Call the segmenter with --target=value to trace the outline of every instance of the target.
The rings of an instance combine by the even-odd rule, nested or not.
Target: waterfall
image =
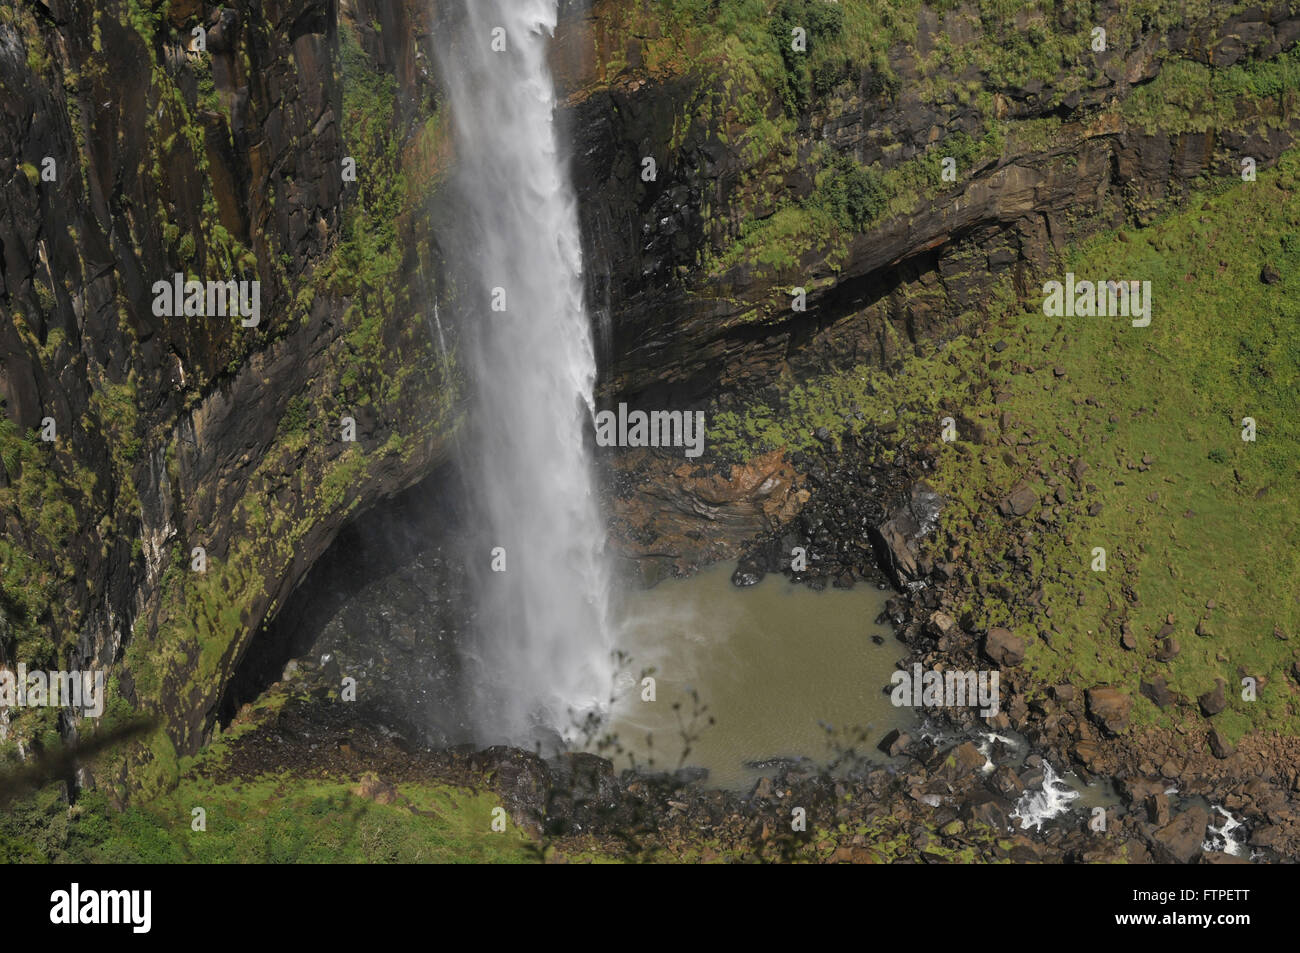
[[[585,438],[591,426],[596,365],[584,294],[576,198],[561,157],[555,119],[556,96],[547,58],[559,0],[452,0],[440,4],[443,21],[435,30],[440,72],[451,113],[457,162],[452,184],[456,212],[440,244],[453,249],[456,295],[474,401],[466,472],[482,533],[479,547],[466,555],[477,578],[478,606],[473,660],[479,741],[525,744],[561,733],[607,698],[613,674],[608,622],[609,575],[603,553],[604,535]]]
[[[436,327],[436,342],[439,350],[439,354],[443,369],[445,381],[449,370],[447,356],[447,350],[437,303],[435,300],[433,311],[433,320]]]

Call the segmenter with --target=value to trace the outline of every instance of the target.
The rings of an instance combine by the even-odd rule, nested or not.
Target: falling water
[[[560,155],[555,119],[555,91],[546,56],[557,19],[557,0],[457,0],[441,5],[446,17],[435,33],[441,71],[453,118],[457,159],[455,236],[442,244],[459,246],[464,260],[457,272],[459,316],[466,333],[475,405],[471,459],[465,461],[483,530],[482,547],[468,556],[480,578],[476,659],[477,725],[485,741],[530,742],[566,728],[608,695],[613,674],[607,623],[608,575],[603,555],[604,539],[584,437],[590,428],[596,367],[583,293],[581,248],[575,196]]]
[[[445,376],[448,370],[447,349],[437,303],[435,301],[433,311],[433,319],[436,326],[436,335],[440,358]]]

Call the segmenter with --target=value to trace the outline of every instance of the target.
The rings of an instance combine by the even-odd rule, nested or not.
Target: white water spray
[[[1247,831],[1241,821],[1220,805],[1212,805],[1212,810],[1223,816],[1222,824],[1216,827],[1212,820],[1207,827],[1207,836],[1203,842],[1202,849],[1209,852],[1222,852],[1234,856],[1247,856]]]
[[[584,437],[592,419],[596,363],[583,293],[581,251],[576,199],[561,158],[555,122],[555,91],[546,56],[557,19],[557,0],[458,0],[434,38],[454,122],[457,168],[455,183],[464,218],[454,223],[466,262],[457,285],[474,389],[473,459],[466,462],[483,525],[482,549],[468,555],[479,578],[476,723],[483,740],[524,744],[571,726],[574,716],[600,706],[610,692],[613,670],[607,624],[609,580],[603,553],[604,539]],[[505,571],[488,571],[495,550],[498,569],[503,558]]]
[[[436,328],[436,339],[444,374],[444,378],[449,375],[449,370],[446,344],[440,319],[438,306],[435,301],[433,312],[433,318]]]
[[[1049,763],[1044,760],[1042,767],[1044,777],[1040,790],[1026,790],[1009,817],[1020,820],[1020,829],[1032,827],[1041,830],[1043,824],[1072,810],[1072,803],[1080,798],[1079,794],[1057,775]]]

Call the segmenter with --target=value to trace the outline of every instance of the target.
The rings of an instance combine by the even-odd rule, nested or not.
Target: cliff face
[[[863,363],[885,365],[918,340],[951,333],[978,314],[986,278],[1013,269],[1024,292],[1065,243],[1100,227],[1143,222],[1201,177],[1235,177],[1245,156],[1266,168],[1300,131],[1293,80],[1276,82],[1300,33],[1295,4],[1153,4],[1139,16],[1128,3],[1024,4],[1008,15],[991,3],[842,3],[832,12],[812,0],[780,0],[768,24],[722,23],[743,5],[723,1],[708,19],[683,2],[653,5],[597,0],[561,47],[562,75],[569,85],[593,302],[613,310],[605,346],[608,395],[670,386],[677,399],[697,398],[721,387],[759,388],[784,373]],[[789,50],[795,27],[806,30],[806,53]],[[807,290],[807,311],[792,310],[793,288]],[[945,156],[954,159],[952,182],[942,178]],[[642,176],[647,157],[656,162],[653,182]]]
[[[0,387],[5,407],[0,429],[0,662],[110,670],[110,707],[156,710],[163,720],[147,765],[126,766],[133,781],[166,783],[173,752],[193,752],[210,729],[224,685],[258,631],[350,517],[433,471],[457,417],[455,356],[433,347],[426,309],[442,259],[428,203],[448,155],[429,59],[437,5],[356,0],[238,0],[218,8],[192,2],[29,2],[0,11]],[[566,2],[554,60],[564,91],[607,397],[655,392],[678,399],[766,387],[782,375],[862,362],[888,367],[898,353],[979,321],[985,276],[1013,271],[1026,292],[1066,240],[1102,226],[1144,221],[1201,176],[1235,175],[1243,155],[1266,167],[1298,132],[1292,71],[1274,68],[1300,37],[1300,16],[1286,3],[1211,5],[1193,15],[1159,2],[1140,17],[1121,3],[1034,5],[1007,15],[991,3],[839,3],[780,0],[764,22],[735,18],[753,3]],[[152,285],[177,273],[200,280],[259,280],[261,319],[154,315]],[[786,53],[793,28],[808,30],[807,60]],[[791,310],[792,288],[807,289],[807,311]],[[205,27],[206,51],[188,50],[195,27]],[[342,440],[343,417],[356,420],[356,443]],[[1096,26],[1107,30],[1107,50],[1090,47]],[[54,419],[55,440],[41,440],[44,418]],[[955,179],[942,178],[943,158],[955,159]]]
[[[8,664],[108,668],[111,706],[158,710],[174,747],[191,752],[204,736],[225,680],[260,623],[284,598],[350,515],[420,478],[438,461],[453,414],[453,391],[429,342],[412,217],[437,169],[438,142],[406,8],[399,5],[298,0],[210,7],[195,3],[53,3],[8,7],[0,18],[0,175],[5,193],[0,215],[0,389],[5,409],[0,497],[4,591],[0,653]],[[260,321],[249,328],[238,316],[157,316],[152,285],[179,273],[193,279],[259,281]],[[205,27],[206,51],[190,50],[196,27]],[[355,443],[342,440],[343,417],[355,419]],[[45,418],[53,419],[55,440],[39,436]]]

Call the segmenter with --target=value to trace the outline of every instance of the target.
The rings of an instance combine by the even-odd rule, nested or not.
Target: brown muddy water
[[[710,785],[744,791],[772,768],[760,762],[783,758],[829,762],[834,755],[833,742],[846,746],[854,741],[853,729],[863,729],[866,737],[855,746],[867,760],[887,760],[874,746],[892,728],[905,728],[916,722],[913,709],[894,707],[883,690],[903,652],[888,626],[875,624],[890,594],[863,583],[849,590],[814,591],[773,575],[746,589],[731,585],[731,566],[719,565],[687,579],[665,581],[651,590],[625,593],[620,606],[619,646],[630,658],[622,673],[609,727],[640,766],[669,771],[681,765],[708,769]],[[655,701],[642,701],[641,672],[653,667]],[[683,728],[694,737],[683,761]],[[629,765],[628,753],[614,758],[620,767]],[[697,717],[693,689],[703,710]]]

